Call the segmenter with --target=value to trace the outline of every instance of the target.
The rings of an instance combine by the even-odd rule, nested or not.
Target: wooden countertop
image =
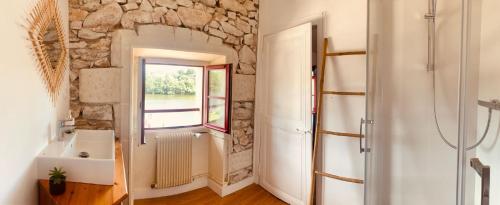
[[[66,182],[66,190],[64,194],[56,196],[49,195],[49,184],[48,180],[39,180],[39,203],[42,204],[67,205],[77,205],[81,204],[90,205],[115,205],[120,203],[127,198],[128,194],[123,157],[122,148],[118,139],[115,143],[115,168],[114,185],[100,185],[70,182]]]

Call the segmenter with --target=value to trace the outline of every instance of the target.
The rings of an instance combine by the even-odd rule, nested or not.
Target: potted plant
[[[65,192],[66,184],[66,178],[65,174],[66,172],[62,170],[62,168],[57,169],[59,168],[54,167],[54,169],[49,171],[49,188],[50,194],[55,195],[59,195],[64,193]]]

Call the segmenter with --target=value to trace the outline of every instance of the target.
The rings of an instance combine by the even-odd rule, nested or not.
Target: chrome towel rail
[[[496,110],[500,110],[500,101],[495,99],[495,100],[488,101],[478,100],[478,105],[491,109]]]

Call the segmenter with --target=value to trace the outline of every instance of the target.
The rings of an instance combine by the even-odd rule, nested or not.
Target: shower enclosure
[[[475,205],[500,204],[500,116],[499,105],[496,99],[500,99],[500,23],[499,18],[500,0],[368,0],[368,7],[367,111],[365,118],[374,122],[365,126],[365,147],[370,149],[366,152],[365,197],[365,205]]]

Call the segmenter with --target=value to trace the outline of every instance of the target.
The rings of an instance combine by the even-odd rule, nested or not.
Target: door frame
[[[254,144],[253,157],[254,183],[259,184],[262,174],[260,158],[261,148],[263,147],[261,139],[265,132],[261,123],[265,121],[265,117],[264,113],[266,97],[265,94],[264,77],[262,72],[257,72],[256,77],[256,98],[254,122]],[[321,58],[320,54],[322,51],[323,43],[322,39],[326,36],[326,12],[321,12],[314,15],[308,16],[292,22],[283,27],[277,28],[268,33],[264,33],[262,32],[258,34],[258,43],[257,66],[257,70],[265,69],[263,63],[263,41],[266,36],[272,35],[303,24],[309,23],[313,26],[317,26],[317,38],[316,42],[317,48],[317,63],[321,62]],[[322,186],[318,182],[316,186]],[[311,188],[307,188],[307,192],[309,192]],[[310,166],[305,168],[311,170]],[[309,178],[307,182],[311,182]],[[318,166],[322,166],[319,163]]]
[[[471,145],[467,143],[476,141],[478,120],[478,104],[480,88],[479,83],[481,52],[481,35],[482,15],[478,19],[474,14],[480,12],[483,5],[478,5],[468,0],[462,0],[462,24],[461,59],[459,70],[460,75],[459,90],[459,118],[457,123],[459,124],[459,133],[457,159],[457,192],[456,197],[457,205],[467,205],[475,202],[475,196],[477,192],[481,193],[481,190],[476,190],[475,183],[478,179],[474,170],[470,165],[470,159],[476,157],[481,159],[476,152],[477,148],[473,151],[468,151],[467,147]],[[490,189],[490,197],[491,195],[491,187]]]

